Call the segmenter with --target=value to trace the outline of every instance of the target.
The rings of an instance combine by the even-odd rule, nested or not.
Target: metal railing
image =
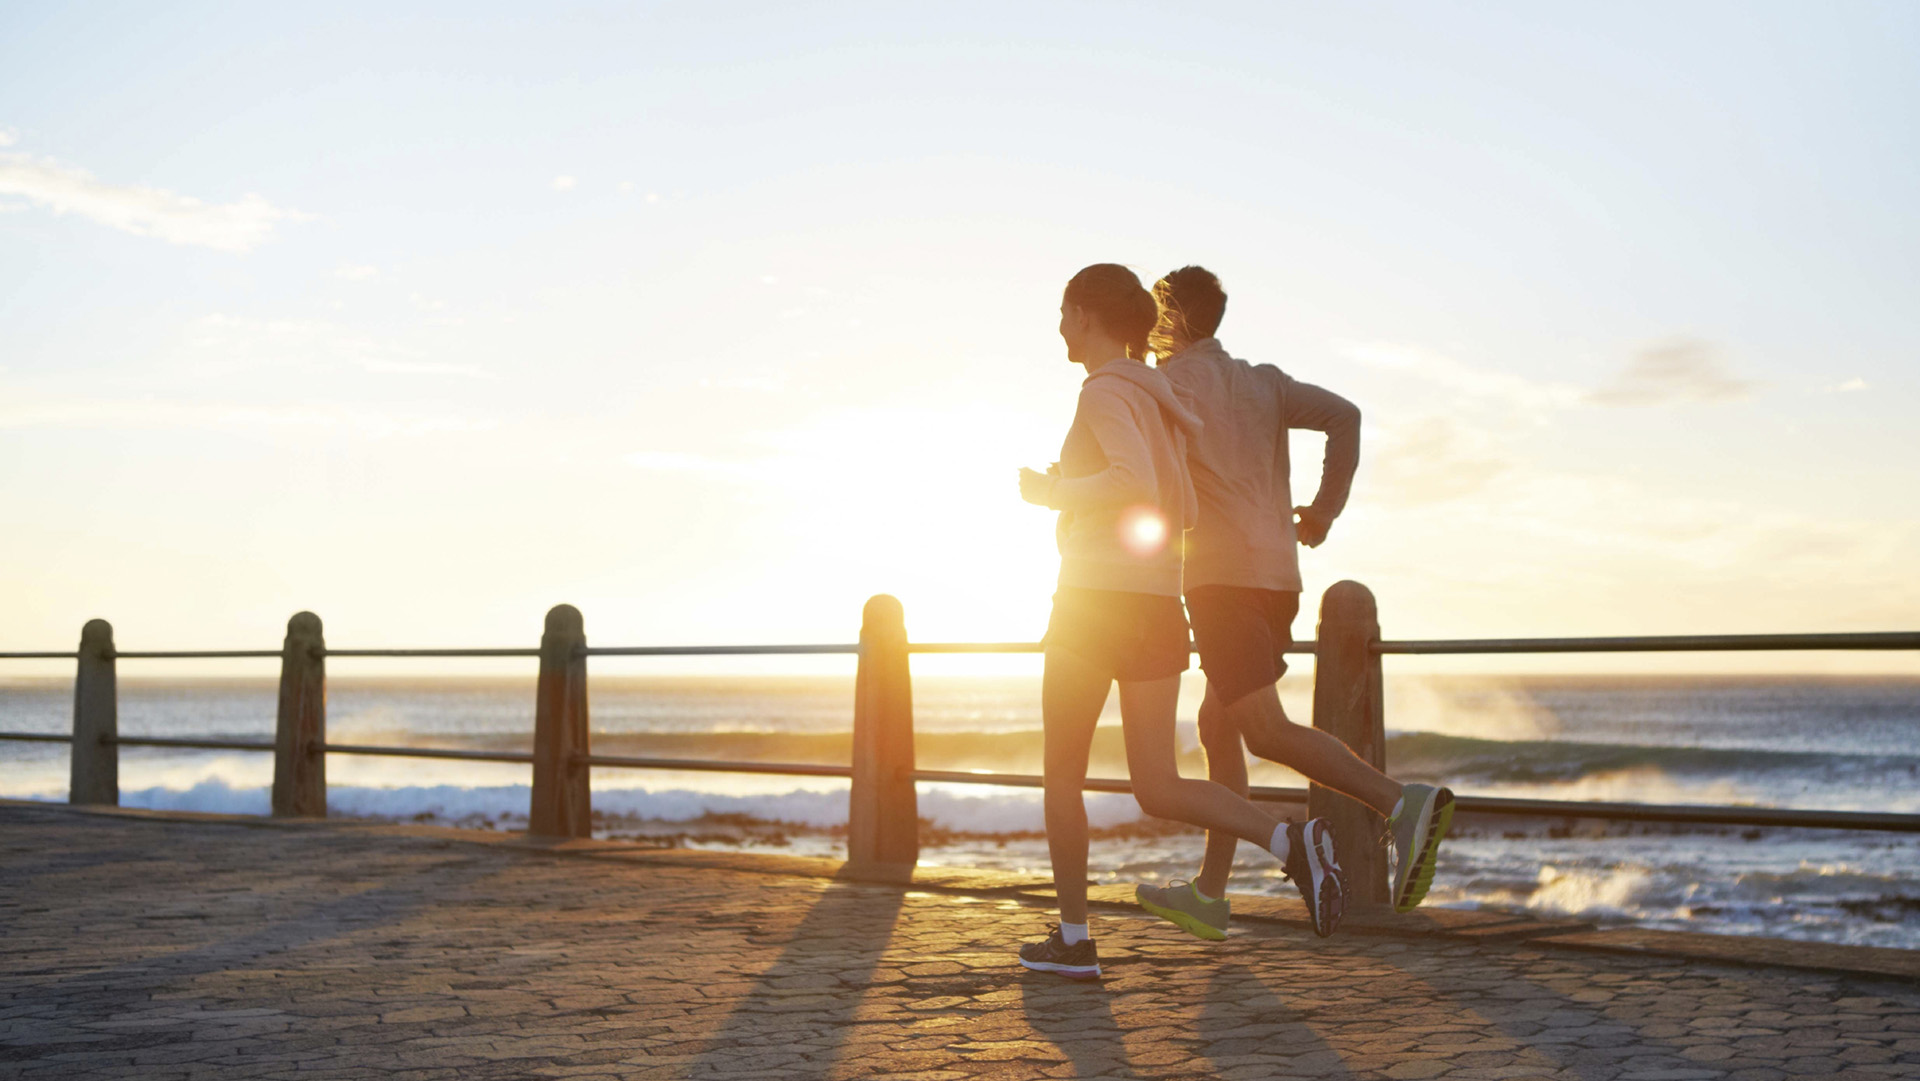
[[[918,844],[898,836],[902,819],[915,823],[913,785],[933,783],[1039,788],[1040,775],[920,769],[913,762],[909,654],[1040,653],[1040,642],[909,642],[897,602],[877,597],[868,606],[860,642],[827,644],[588,647],[576,611],[562,605],[551,612],[541,648],[335,649],[325,646],[317,616],[296,615],[282,650],[116,650],[104,621],[89,623],[77,651],[0,652],[0,659],[77,660],[74,733],[0,732],[0,741],[68,743],[74,757],[73,802],[117,802],[117,750],[120,746],[275,753],[274,814],[325,814],[324,760],[331,754],[531,765],[535,772],[530,823],[534,832],[584,836],[590,827],[589,769],[616,768],[851,778],[850,857],[910,863]],[[794,656],[856,656],[853,761],[846,765],[593,754],[586,725],[588,657]],[[533,751],[521,752],[332,743],[324,739],[324,661],[328,658],[476,658],[540,658]],[[1381,657],[1400,655],[1446,655],[1861,650],[1920,651],[1920,632],[1422,640],[1380,640],[1371,595],[1352,582],[1330,589],[1321,614],[1322,641],[1297,641],[1288,653],[1324,656],[1315,674],[1315,720],[1384,767],[1384,717],[1379,694]],[[282,661],[279,720],[274,741],[119,736],[116,730],[114,662],[121,659],[248,659]],[[1654,823],[1920,832],[1920,815],[1788,808],[1522,799],[1460,795],[1460,811],[1493,815]],[[1345,798],[1315,789],[1260,786],[1250,790],[1254,798],[1294,803]],[[1129,780],[1088,777],[1086,791],[1132,793]]]

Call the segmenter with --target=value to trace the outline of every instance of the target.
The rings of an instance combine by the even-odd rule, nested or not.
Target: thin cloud
[[[1734,377],[1723,363],[1717,350],[1708,342],[1683,337],[1643,349],[1610,382],[1590,392],[1585,399],[1592,404],[1608,406],[1653,406],[1731,401],[1748,396],[1759,383]]]
[[[404,375],[449,376],[482,380],[496,380],[500,378],[497,374],[474,366],[450,363],[369,360],[362,363],[362,368],[370,373]]]
[[[1862,377],[1854,377],[1827,388],[1829,393],[1849,393],[1868,389],[1868,384]]]
[[[334,270],[334,276],[346,280],[366,280],[376,277],[379,272],[377,266],[369,265],[342,264]]]
[[[624,459],[628,466],[651,472],[703,475],[734,480],[755,479],[763,473],[763,468],[752,463],[730,462],[691,453],[675,451],[640,451],[627,454]]]
[[[0,406],[0,429],[28,428],[125,429],[310,429],[349,432],[374,439],[485,430],[495,426],[490,420],[454,415],[345,406],[323,406],[78,398],[14,402]]]
[[[576,187],[576,178],[570,175],[559,175],[554,178],[551,185],[553,190],[561,192],[572,190]]]
[[[1461,399],[1506,407],[1519,415],[1535,418],[1578,404],[1582,392],[1570,384],[1545,382],[1463,363],[1445,355],[1415,346],[1378,342],[1337,342],[1337,349],[1348,358],[1367,367],[1406,375],[1450,392]]]
[[[1386,433],[1367,468],[1367,488],[1379,492],[1383,503],[1395,506],[1418,506],[1450,501],[1478,493],[1511,468],[1511,463],[1488,435],[1442,416],[1422,417]]]
[[[275,206],[252,192],[229,204],[212,204],[161,189],[106,183],[84,170],[25,155],[0,155],[0,195],[20,196],[59,215],[73,213],[126,233],[238,254],[248,252],[271,239],[278,222],[306,218],[299,212]]]
[[[704,377],[698,381],[698,386],[703,389],[765,393],[781,393],[786,389],[783,381],[777,378],[758,376],[727,376],[718,378]]]
[[[499,374],[475,365],[433,359],[435,354],[323,320],[250,318],[217,313],[192,320],[173,356],[185,373],[199,377],[228,377],[239,373],[278,370],[331,376],[355,370],[376,375],[450,377],[480,380],[500,380]]]
[[[10,146],[17,142],[17,134],[11,129],[0,128],[0,148]]]

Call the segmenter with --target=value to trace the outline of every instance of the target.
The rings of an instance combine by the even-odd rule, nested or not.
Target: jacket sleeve
[[[1155,501],[1157,497],[1156,479],[1149,448],[1127,403],[1120,396],[1089,387],[1080,397],[1075,424],[1087,426],[1107,461],[1106,469],[1088,476],[1057,478],[1050,492],[1047,505],[1053,509],[1071,511]]]
[[[1314,509],[1331,518],[1339,516],[1347,503],[1354,475],[1359,464],[1361,416],[1358,407],[1338,395],[1317,386],[1297,381],[1281,372],[1279,378],[1283,427],[1320,431],[1326,434],[1326,446],[1319,488],[1311,504]]]

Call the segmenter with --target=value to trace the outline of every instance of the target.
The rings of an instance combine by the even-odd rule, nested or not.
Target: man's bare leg
[[[1209,779],[1245,797],[1249,788],[1244,750],[1296,770],[1314,782],[1361,800],[1388,816],[1401,796],[1401,785],[1382,774],[1330,733],[1293,723],[1286,714],[1274,684],[1249,694],[1227,706],[1209,683],[1199,714],[1199,735],[1207,759]],[[1193,883],[1204,898],[1224,897],[1238,841],[1233,834],[1210,829],[1201,870]]]
[[[1227,709],[1209,685],[1199,713],[1198,726],[1200,740],[1206,756],[1209,779],[1244,797],[1248,791],[1248,777],[1243,740],[1239,729],[1227,715]],[[1233,834],[1218,830],[1207,832],[1205,855],[1201,871],[1194,884],[1204,897],[1217,899],[1224,896],[1238,842]]]
[[[1240,697],[1224,709],[1227,717],[1255,756],[1289,767],[1314,782],[1360,800],[1384,816],[1391,815],[1402,794],[1402,785],[1381,773],[1331,733],[1290,721],[1280,701],[1275,684]],[[1209,686],[1208,698],[1215,694]]]

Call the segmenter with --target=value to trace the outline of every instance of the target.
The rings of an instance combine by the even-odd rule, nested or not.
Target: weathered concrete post
[[[322,621],[313,612],[301,611],[290,618],[283,646],[276,733],[274,778],[271,793],[271,812],[274,817],[326,817],[327,789],[324,751],[326,706],[325,655]]]
[[[78,651],[70,764],[70,804],[118,804],[117,759],[117,687],[115,656],[111,626],[106,620],[94,619],[84,625]]]
[[[534,756],[529,833],[537,836],[588,837],[591,831],[590,770],[574,758],[590,754],[586,659],[580,651],[586,646],[582,614],[571,605],[556,605],[547,615],[541,645],[536,701]]]
[[[1374,650],[1380,638],[1375,598],[1365,586],[1355,581],[1340,581],[1328,589],[1323,597],[1318,628],[1313,721],[1315,727],[1333,733],[1377,769],[1386,769],[1381,658]],[[1386,854],[1376,842],[1385,829],[1382,816],[1355,799],[1315,784],[1310,787],[1308,815],[1327,818],[1339,841],[1338,852],[1354,902],[1359,906],[1386,905],[1390,900]]]
[[[855,692],[851,783],[848,832],[848,864],[856,867],[888,866],[911,869],[918,859],[918,821],[908,642],[901,602],[888,594],[873,596],[864,607]]]

